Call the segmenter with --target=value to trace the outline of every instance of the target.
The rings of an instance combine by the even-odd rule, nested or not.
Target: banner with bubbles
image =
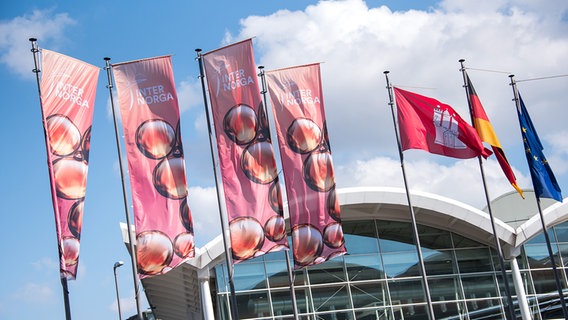
[[[56,229],[58,240],[61,278],[75,279],[78,265],[84,203],[87,180],[92,118],[99,72],[99,68],[67,56],[52,51],[41,49],[42,64],[40,88],[48,155],[48,163],[52,192],[52,199],[55,213]]]
[[[192,215],[188,205],[187,197],[188,193],[183,149],[181,140],[179,108],[170,55],[112,65],[120,108],[127,155],[135,223],[137,264],[140,278],[166,273],[194,255],[194,235]]]
[[[288,201],[293,253],[295,269],[324,262],[329,259],[346,253],[340,217],[340,207],[336,197],[334,172],[330,147],[327,133],[319,63],[271,71],[265,73],[276,125]]]
[[[233,263],[237,263],[270,252],[288,248],[283,213],[281,192],[278,179],[278,174],[265,110],[261,99],[252,47],[252,41],[249,39],[244,41],[218,49],[203,55],[203,59],[211,103],[218,152],[229,226]]]

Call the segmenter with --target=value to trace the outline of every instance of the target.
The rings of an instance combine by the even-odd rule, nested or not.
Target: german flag
[[[516,179],[499,141],[475,90],[468,75],[466,72],[467,87],[470,98],[471,106],[471,110],[473,117],[473,125],[482,141],[490,144],[495,155],[505,175],[511,184],[524,199],[524,196],[522,191],[517,184]]]

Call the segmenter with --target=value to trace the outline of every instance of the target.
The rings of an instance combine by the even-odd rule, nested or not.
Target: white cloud
[[[214,187],[207,188],[197,187],[190,187],[188,191],[188,201],[194,224],[194,229],[196,246],[200,247],[204,245],[221,233],[218,203],[217,202],[217,193]]]
[[[202,106],[203,102],[202,91],[200,81],[197,79],[190,79],[182,81],[177,88],[179,105],[180,109],[180,113],[183,113],[185,111],[198,106]]]
[[[401,181],[398,160],[390,164],[390,159],[399,159],[383,71],[390,70],[389,78],[394,84],[452,105],[465,119],[469,118],[459,59],[466,59],[465,66],[471,68],[469,74],[512,165],[528,175],[508,73],[515,73],[517,80],[557,74],[568,69],[568,23],[564,18],[568,5],[558,1],[551,1],[538,9],[529,1],[445,1],[429,11],[392,11],[386,7],[369,8],[363,0],[321,1],[301,11],[282,10],[267,16],[251,16],[241,20],[242,28],[239,34],[228,39],[254,38],[255,55],[258,63],[264,65],[268,70],[314,62],[322,62],[323,83],[329,132],[336,167],[344,169],[343,179],[353,179],[352,174],[361,176],[358,183],[369,183],[374,176],[376,185],[387,185],[394,181]],[[458,161],[449,165],[447,158],[413,153],[408,170],[412,187],[438,193],[482,206],[485,198],[479,193],[472,199],[470,190],[483,190],[479,177],[477,161]],[[568,100],[568,77],[550,81],[519,82],[519,89],[545,144],[553,144],[553,148],[548,148],[556,168],[568,168],[567,152],[551,152],[550,149],[565,148],[553,134],[561,134],[568,113],[561,102]],[[488,178],[492,197],[512,189],[496,163],[492,160],[487,163],[488,171],[495,170],[495,177]],[[388,165],[391,171],[380,170],[381,176],[375,176],[374,167],[382,168]],[[531,187],[530,180],[522,180],[521,187]],[[338,176],[338,187],[346,183]],[[526,178],[517,170],[517,178]]]
[[[21,77],[32,78],[34,73],[30,72],[33,68],[31,49],[31,43],[27,40],[32,37],[38,39],[38,43],[41,47],[48,44],[50,48],[56,49],[58,45],[66,41],[64,34],[65,28],[74,25],[75,21],[66,13],[53,13],[52,10],[35,10],[32,13],[17,17],[11,20],[0,22],[0,62],[7,65],[10,70]]]
[[[405,168],[409,189],[437,194],[469,204],[479,208],[485,207],[486,203],[480,169],[477,158],[469,160],[458,160],[445,164],[436,163],[431,160],[405,161]],[[357,161],[344,165],[337,166],[336,171],[338,187],[373,186],[404,187],[403,177],[400,160],[383,157],[379,157],[365,161]],[[483,165],[488,191],[492,199],[503,194],[514,190],[504,175],[498,163],[494,160],[484,161]],[[530,177],[524,176],[514,169],[518,185],[524,188],[532,188],[530,184]]]
[[[28,304],[36,304],[38,303],[43,304],[50,303],[54,302],[55,294],[50,286],[46,284],[33,283],[29,282],[25,284],[14,293],[14,297],[19,301],[24,302]]]
[[[47,270],[48,271],[55,271],[59,272],[59,265],[58,261],[55,260],[48,257],[44,257],[32,263],[33,268],[37,271]]]

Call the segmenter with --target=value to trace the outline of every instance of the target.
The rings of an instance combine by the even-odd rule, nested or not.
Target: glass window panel
[[[288,274],[288,269],[285,261],[279,261],[276,260],[272,261],[266,261],[265,265],[269,283],[271,288],[284,287],[288,287],[290,282]]]
[[[312,307],[310,290],[308,288],[304,288],[300,289],[296,288],[295,291],[297,306],[298,313],[302,313],[313,312],[313,307]]]
[[[229,319],[230,310],[229,303],[228,295],[224,294],[220,294],[217,296],[217,300],[219,308],[218,307],[222,319]]]
[[[410,305],[408,306],[401,306],[403,307],[397,306],[393,307],[394,319],[399,320],[419,320],[428,319],[428,316],[425,305]]]
[[[378,254],[371,254],[369,255],[349,255],[345,256],[345,262],[350,281],[372,280],[377,279],[385,279],[385,274],[382,269],[382,265],[380,257]]]
[[[378,244],[374,221],[364,220],[359,220],[357,221],[348,221],[342,222],[342,228],[345,240],[345,244],[349,249],[350,254],[374,252],[378,252]]]
[[[267,317],[271,316],[270,305],[270,301],[268,298],[266,290],[261,292],[247,293],[236,293],[237,307],[239,318],[250,318]]]
[[[330,283],[345,282],[345,275],[344,264],[342,259],[338,259],[336,260],[330,260],[325,263],[313,266],[307,267],[310,284]]]
[[[498,292],[495,280],[493,275],[471,275],[469,276],[462,276],[461,279],[465,296],[466,299],[485,298],[498,297],[500,296]]]
[[[308,285],[307,278],[307,268],[303,268],[301,269],[293,270],[293,273],[294,285],[299,286]]]
[[[405,280],[396,279],[388,281],[388,286],[391,298],[392,305],[401,304],[411,304],[421,302],[425,302],[424,292],[421,279],[409,279]]]
[[[351,284],[351,292],[354,308],[382,307],[384,307],[388,305],[386,298],[387,293],[386,282],[374,283]]]
[[[373,237],[369,237],[357,235],[347,234],[344,231],[345,247],[348,247],[349,254],[375,253],[379,252],[378,242],[377,238]]]
[[[455,263],[452,251],[435,251],[431,250],[427,252],[423,252],[424,263],[426,271],[427,276],[435,275],[452,274],[457,273],[457,269]]]
[[[289,290],[272,290],[271,293],[272,303],[275,317],[276,316],[293,314],[292,298]]]
[[[552,266],[550,262],[550,258],[546,244],[539,245],[525,245],[525,251],[529,265],[529,267],[533,269],[538,268],[551,268]],[[558,265],[559,260],[558,255],[558,248],[556,244],[552,244],[552,248],[554,256],[555,261]]]
[[[557,265],[562,265],[567,268],[568,264],[568,244],[561,244],[559,245],[560,251],[562,261],[555,261]],[[557,256],[556,254],[555,258],[555,260]]]
[[[554,227],[554,229],[556,233],[557,241],[560,242],[568,242],[568,223],[566,222],[564,222]]]
[[[500,273],[501,271],[501,264],[500,266],[501,261],[499,260],[500,258],[498,252],[492,248],[490,248],[493,264],[493,269],[494,267],[495,272]],[[506,260],[503,261],[505,269],[506,270],[511,270],[510,261]]]
[[[274,261],[272,260],[283,261],[285,264],[285,255],[288,250],[279,250],[281,251],[271,252],[267,253],[257,258],[257,259],[261,259],[265,261]]]
[[[492,261],[489,249],[487,248],[481,248],[477,249],[464,249],[455,251],[460,273],[480,272],[489,271],[493,271]]]
[[[315,319],[318,320],[349,320],[353,319],[352,312],[350,311],[346,311],[348,312],[339,312],[319,313],[317,314]]]
[[[355,319],[360,320],[358,319],[364,320],[393,319],[391,313],[392,312],[391,308],[366,308],[364,309],[360,309],[355,311]]]
[[[460,285],[458,277],[438,278],[430,278],[429,276],[428,280],[431,297],[433,301],[440,301],[457,300],[462,299]]]
[[[416,252],[399,252],[397,253],[383,254],[383,258],[384,266],[387,277],[391,278],[398,277],[405,277],[418,276],[420,275],[418,265],[418,256]]]
[[[252,262],[248,261],[234,265],[234,274],[233,278],[236,291],[237,290],[244,290],[261,289],[266,288],[266,275],[264,271],[264,263],[260,262]]]
[[[471,300],[467,301],[468,313],[470,319],[506,319],[505,315],[503,314],[503,310],[499,299],[488,299],[484,300]]]
[[[531,272],[534,283],[535,292],[538,294],[552,293],[556,293],[557,291],[556,283],[552,269],[546,269],[544,270],[532,270]]]
[[[411,228],[409,223],[386,221],[381,221],[378,223],[379,241],[379,246],[382,253],[405,251],[415,251],[416,247]]]
[[[504,283],[502,275],[501,277],[501,272],[499,272],[495,274],[499,288],[499,292],[501,292],[501,295],[506,297],[505,283]],[[507,280],[509,285],[509,289],[512,296],[516,295],[516,290],[514,285],[514,281],[512,275],[512,273],[508,272],[506,274],[507,276]],[[487,294],[486,297],[490,297]]]
[[[529,245],[536,244],[546,244],[546,240],[544,234],[545,233],[541,233],[539,234],[533,238],[527,241],[525,244],[531,244]],[[552,229],[548,228],[550,229],[547,229],[547,232],[549,236],[550,241],[553,242],[555,241],[554,233]]]
[[[435,249],[449,249],[453,248],[451,237],[449,232],[442,230],[430,227],[419,225],[418,228],[421,246],[426,248]]]
[[[454,233],[451,234],[453,241],[454,247],[457,248],[469,248],[484,247],[484,245],[477,242]]]
[[[434,313],[436,319],[464,319],[467,312],[465,307],[463,303],[455,302],[438,302],[433,304]]]
[[[350,298],[349,298],[346,285],[340,286],[312,287],[312,297],[315,311],[320,311],[341,310],[344,309],[351,308]]]
[[[215,266],[214,270],[215,270],[216,279],[217,289],[219,293],[227,292],[231,291],[228,288],[226,280],[227,271],[226,264],[222,263]]]

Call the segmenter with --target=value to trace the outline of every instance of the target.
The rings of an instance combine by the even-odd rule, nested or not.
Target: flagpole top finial
[[[264,69],[264,67],[265,66],[262,65],[258,66],[258,69]]]
[[[32,38],[34,37],[30,38],[29,39],[30,42],[33,42],[37,41],[37,38]]]
[[[109,57],[104,57],[104,59],[103,57],[104,61],[109,61],[112,59]]]
[[[387,70],[383,72],[385,75],[391,72]]]
[[[459,59],[458,62],[462,63],[463,62],[466,60],[462,58],[463,59]]]
[[[514,76],[514,74],[511,74],[507,77],[513,78]]]
[[[197,48],[194,50],[198,53],[200,53],[202,50],[203,49]]]

